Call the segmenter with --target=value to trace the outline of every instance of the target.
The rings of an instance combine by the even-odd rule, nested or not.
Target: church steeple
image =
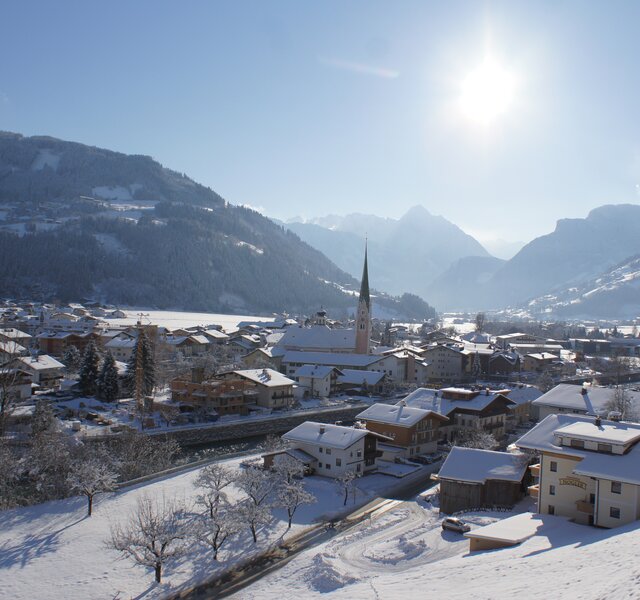
[[[367,251],[367,244],[365,241],[365,252],[363,272],[357,311],[356,326],[356,335],[355,352],[359,354],[369,354],[369,348],[371,329],[371,309],[369,285]]]
[[[359,302],[365,302],[369,310],[370,308],[370,296],[369,287],[368,268],[367,253],[368,249],[367,246],[367,242],[365,242],[365,252],[363,272],[361,283],[360,293],[359,298]]]

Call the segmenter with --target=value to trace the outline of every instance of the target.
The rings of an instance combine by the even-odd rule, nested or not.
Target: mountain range
[[[211,190],[145,156],[124,154],[44,136],[29,137],[0,131],[0,287],[4,296],[42,301],[91,299],[122,305],[225,312],[274,312],[309,313],[323,306],[338,317],[354,313],[359,281],[341,270],[317,250],[302,242],[297,235],[250,209],[233,205]],[[421,299],[408,293],[397,299],[381,292],[374,292],[374,315],[407,318],[428,318],[434,316],[434,310]],[[363,262],[363,247],[359,247],[353,261]]]
[[[432,281],[446,271],[455,261],[468,256],[491,257],[481,244],[454,224],[442,217],[433,215],[424,206],[415,206],[399,219],[382,218],[377,216],[354,213],[342,217],[330,216],[305,222],[288,222],[286,226],[315,248],[320,250],[342,269],[356,277],[361,266],[353,259],[362,249],[367,237],[370,259],[370,277],[381,289],[396,294],[408,291],[429,299],[433,293]]]
[[[621,264],[635,265],[634,256],[640,253],[640,206],[633,204],[604,205],[591,211],[586,218],[560,219],[553,232],[536,238],[524,246],[509,261],[493,257],[475,240],[443,217],[435,217],[422,207],[416,207],[397,220],[354,214],[343,217],[328,216],[303,223],[295,222],[286,224],[303,239],[326,254],[345,271],[353,273],[358,266],[350,261],[355,248],[363,244],[365,232],[369,232],[372,277],[384,290],[406,289],[426,297],[440,310],[486,310],[510,307],[530,308],[537,313],[550,308],[542,298],[556,298],[559,303],[552,308],[564,317],[585,316],[596,318],[640,314],[640,297],[636,296],[635,279],[620,277]],[[574,293],[586,293],[598,286],[597,281],[616,281],[615,291],[606,286],[579,302],[562,303]]]

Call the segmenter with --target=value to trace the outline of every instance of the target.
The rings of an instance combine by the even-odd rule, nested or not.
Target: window
[[[331,455],[331,449],[329,448],[327,448],[326,447],[325,452],[327,455]]]
[[[339,467],[341,466],[341,460],[340,458],[336,458],[336,466]]]
[[[323,463],[320,463],[319,461],[318,466],[319,468],[323,468]]]
[[[589,502],[591,504],[595,504],[595,495],[594,493],[590,493]]]
[[[614,506],[610,507],[610,517],[616,519],[620,519],[621,513],[619,508],[617,507],[612,507]]]
[[[550,471],[553,472],[557,472],[557,468],[558,464],[556,461],[551,461],[550,464]]]
[[[323,448],[321,447],[319,447],[319,453],[323,453]]]
[[[359,472],[361,471],[361,465],[359,462],[356,466],[356,471]]]
[[[549,494],[551,495],[555,495],[556,491],[555,485],[550,485],[549,488]]]
[[[574,448],[577,448],[584,449],[584,442],[583,440],[571,439],[570,442],[570,446]]]
[[[621,482],[612,481],[611,484],[611,493],[617,494],[621,494]]]
[[[326,464],[326,469],[329,470],[331,469],[331,464],[329,463]]]
[[[612,446],[613,445],[609,444],[598,443],[597,447],[597,451],[599,452],[606,453],[612,453]]]
[[[548,505],[548,514],[553,515],[555,514],[555,507],[552,505]]]
[[[361,458],[362,456],[362,452],[361,450],[357,450],[356,455],[357,458]]]

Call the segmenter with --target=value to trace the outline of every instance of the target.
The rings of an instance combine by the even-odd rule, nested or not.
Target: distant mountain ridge
[[[390,293],[412,292],[424,297],[434,291],[431,282],[457,260],[469,256],[490,257],[489,253],[471,236],[443,217],[432,215],[424,206],[415,206],[399,219],[393,219],[355,213],[340,217],[334,215],[316,218],[306,222],[290,222],[285,225],[305,241],[325,254],[342,269],[356,276],[361,266],[352,260],[355,249],[362,248],[366,236],[369,246],[370,270],[379,287]]]
[[[223,312],[313,312],[322,305],[337,317],[353,313],[358,281],[331,263],[324,255],[301,241],[296,235],[254,211],[230,204],[214,191],[160,165],[150,157],[124,154],[44,136],[28,137],[0,131],[0,288],[4,296],[42,300],[91,298],[116,304]],[[426,318],[434,315],[433,309],[420,299],[407,294],[400,299],[377,293],[373,309],[391,316]],[[362,262],[362,248],[357,257]]]

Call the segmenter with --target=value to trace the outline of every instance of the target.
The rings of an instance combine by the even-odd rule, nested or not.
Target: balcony
[[[578,500],[576,503],[576,507],[579,512],[585,513],[589,515],[594,515],[594,505],[587,501],[582,500]]]
[[[539,478],[540,474],[540,470],[541,466],[539,462],[538,464],[530,465],[529,468],[530,472],[533,477],[535,477]]]
[[[539,484],[535,484],[535,485],[528,486],[527,490],[530,497],[537,499],[539,495]]]

